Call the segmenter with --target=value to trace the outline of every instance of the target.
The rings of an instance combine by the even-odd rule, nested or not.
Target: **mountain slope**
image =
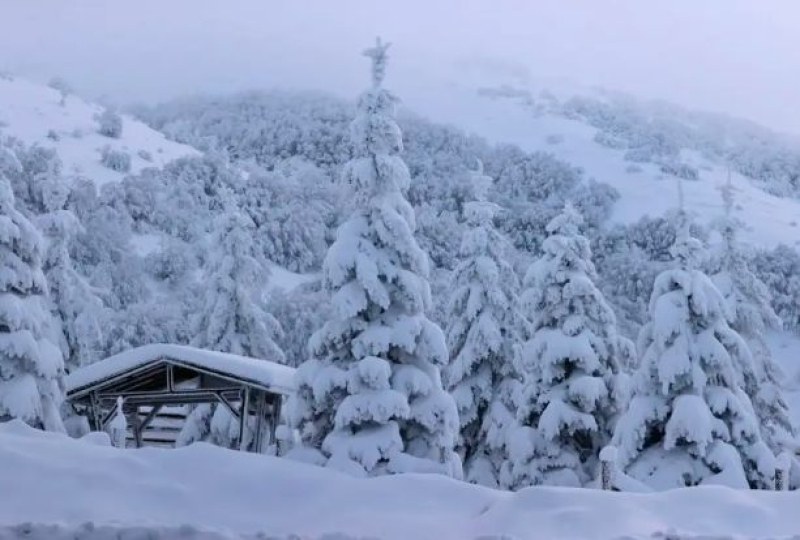
[[[100,106],[88,103],[74,95],[67,95],[62,102],[62,96],[58,90],[6,75],[0,78],[0,133],[17,138],[27,145],[39,145],[43,147],[56,149],[64,165],[64,173],[71,176],[78,175],[90,178],[99,186],[107,182],[121,179],[126,174],[108,168],[101,163],[101,153],[104,147],[125,152],[130,156],[130,173],[135,174],[150,166],[163,167],[167,162],[183,156],[199,155],[198,151],[189,146],[170,141],[162,134],[127,115],[122,115],[123,127],[120,138],[110,138],[98,133],[98,123],[96,117],[104,110]]]
[[[424,86],[425,99],[413,95],[408,101],[414,109],[435,121],[448,123],[488,138],[491,142],[516,144],[528,151],[544,151],[584,170],[586,176],[615,187],[621,195],[614,208],[612,221],[629,224],[644,216],[660,216],[676,207],[678,202],[677,178],[682,175],[687,210],[701,223],[709,223],[723,212],[719,188],[726,183],[730,162],[731,180],[736,196],[736,215],[745,224],[742,239],[762,247],[771,247],[781,243],[800,246],[800,198],[791,184],[800,168],[794,168],[800,158],[800,144],[745,122],[689,113],[673,106],[638,103],[629,98],[610,97],[598,91],[582,90],[579,96],[560,88],[558,96],[548,91],[537,92],[524,87],[488,86],[478,83],[452,83]],[[727,142],[728,147],[720,147],[715,137]]]

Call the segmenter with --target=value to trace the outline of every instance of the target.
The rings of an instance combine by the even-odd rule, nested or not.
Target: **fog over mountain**
[[[800,5],[790,0],[759,2],[748,0],[676,0],[665,2],[571,0],[567,2],[515,0],[455,0],[384,2],[357,0],[292,2],[248,0],[103,1],[3,0],[4,29],[0,36],[0,68],[45,80],[59,74],[93,99],[102,96],[115,101],[155,101],[195,92],[219,92],[254,88],[283,87],[323,89],[351,97],[364,81],[357,52],[378,33],[394,43],[391,85],[411,105],[425,97],[413,93],[416,82],[468,66],[479,66],[487,79],[536,78],[625,91],[641,97],[666,99],[693,108],[716,111],[752,119],[781,130],[800,133],[800,55],[795,54]]]

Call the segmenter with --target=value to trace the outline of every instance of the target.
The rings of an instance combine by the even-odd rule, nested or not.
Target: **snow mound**
[[[800,515],[796,510],[797,495],[788,492],[740,491],[710,486],[646,494],[603,492],[599,490],[539,487],[511,493],[492,490],[433,475],[406,475],[359,480],[334,471],[272,457],[232,451],[201,443],[175,450],[150,448],[122,450],[67,438],[63,435],[39,432],[16,421],[0,425],[0,475],[4,486],[14,486],[14,496],[4,497],[0,510],[0,538],[250,538],[257,534],[280,539],[293,534],[303,538],[379,538],[385,540],[507,538],[517,540],[534,539],[703,538],[788,538],[800,531]]]
[[[91,178],[98,186],[111,181],[118,181],[127,173],[135,174],[147,167],[162,167],[173,159],[200,154],[191,147],[170,141],[162,134],[127,115],[122,115],[122,131],[119,138],[106,137],[98,132],[99,126],[98,118],[105,108],[87,102],[74,95],[68,95],[62,100],[62,94],[55,89],[10,76],[0,76],[0,134],[17,138],[27,145],[37,144],[43,147],[55,149],[63,162],[65,174]],[[130,158],[130,168],[128,172],[113,170],[101,162],[103,149],[107,148],[126,153]]]

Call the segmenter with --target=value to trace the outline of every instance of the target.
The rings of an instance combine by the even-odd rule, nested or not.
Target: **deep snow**
[[[524,539],[578,539],[647,538],[670,531],[684,535],[729,535],[735,538],[786,538],[800,531],[796,493],[737,491],[720,487],[689,488],[653,494],[609,493],[586,489],[532,487],[516,493],[496,491],[433,475],[407,475],[358,480],[337,472],[277,458],[227,450],[201,443],[180,449],[118,449],[103,445],[100,436],[92,442],[34,430],[17,421],[0,425],[0,475],[3,497],[0,506],[0,527],[24,523],[60,525],[62,533],[89,521],[97,527],[144,527],[151,531],[190,526],[186,531],[201,530],[229,535],[263,533],[268,535],[314,537],[333,532],[392,540],[425,539],[474,539],[485,535]],[[3,536],[11,529],[0,529]]]

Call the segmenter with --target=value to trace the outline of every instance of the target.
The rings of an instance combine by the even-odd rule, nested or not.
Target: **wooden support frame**
[[[225,408],[238,423],[238,434],[235,444],[242,451],[263,452],[266,444],[275,442],[275,432],[280,416],[282,397],[291,391],[288,385],[278,386],[262,379],[251,378],[246,371],[227,371],[214,366],[193,364],[191,360],[158,355],[150,361],[117,371],[107,370],[108,374],[93,380],[86,378],[86,384],[68,390],[67,399],[72,407],[87,417],[93,430],[105,430],[116,413],[116,402],[121,397],[124,401],[124,413],[128,419],[130,445],[140,447],[148,441],[173,442],[181,424],[174,417],[184,417],[183,409],[175,406],[209,403]]]

